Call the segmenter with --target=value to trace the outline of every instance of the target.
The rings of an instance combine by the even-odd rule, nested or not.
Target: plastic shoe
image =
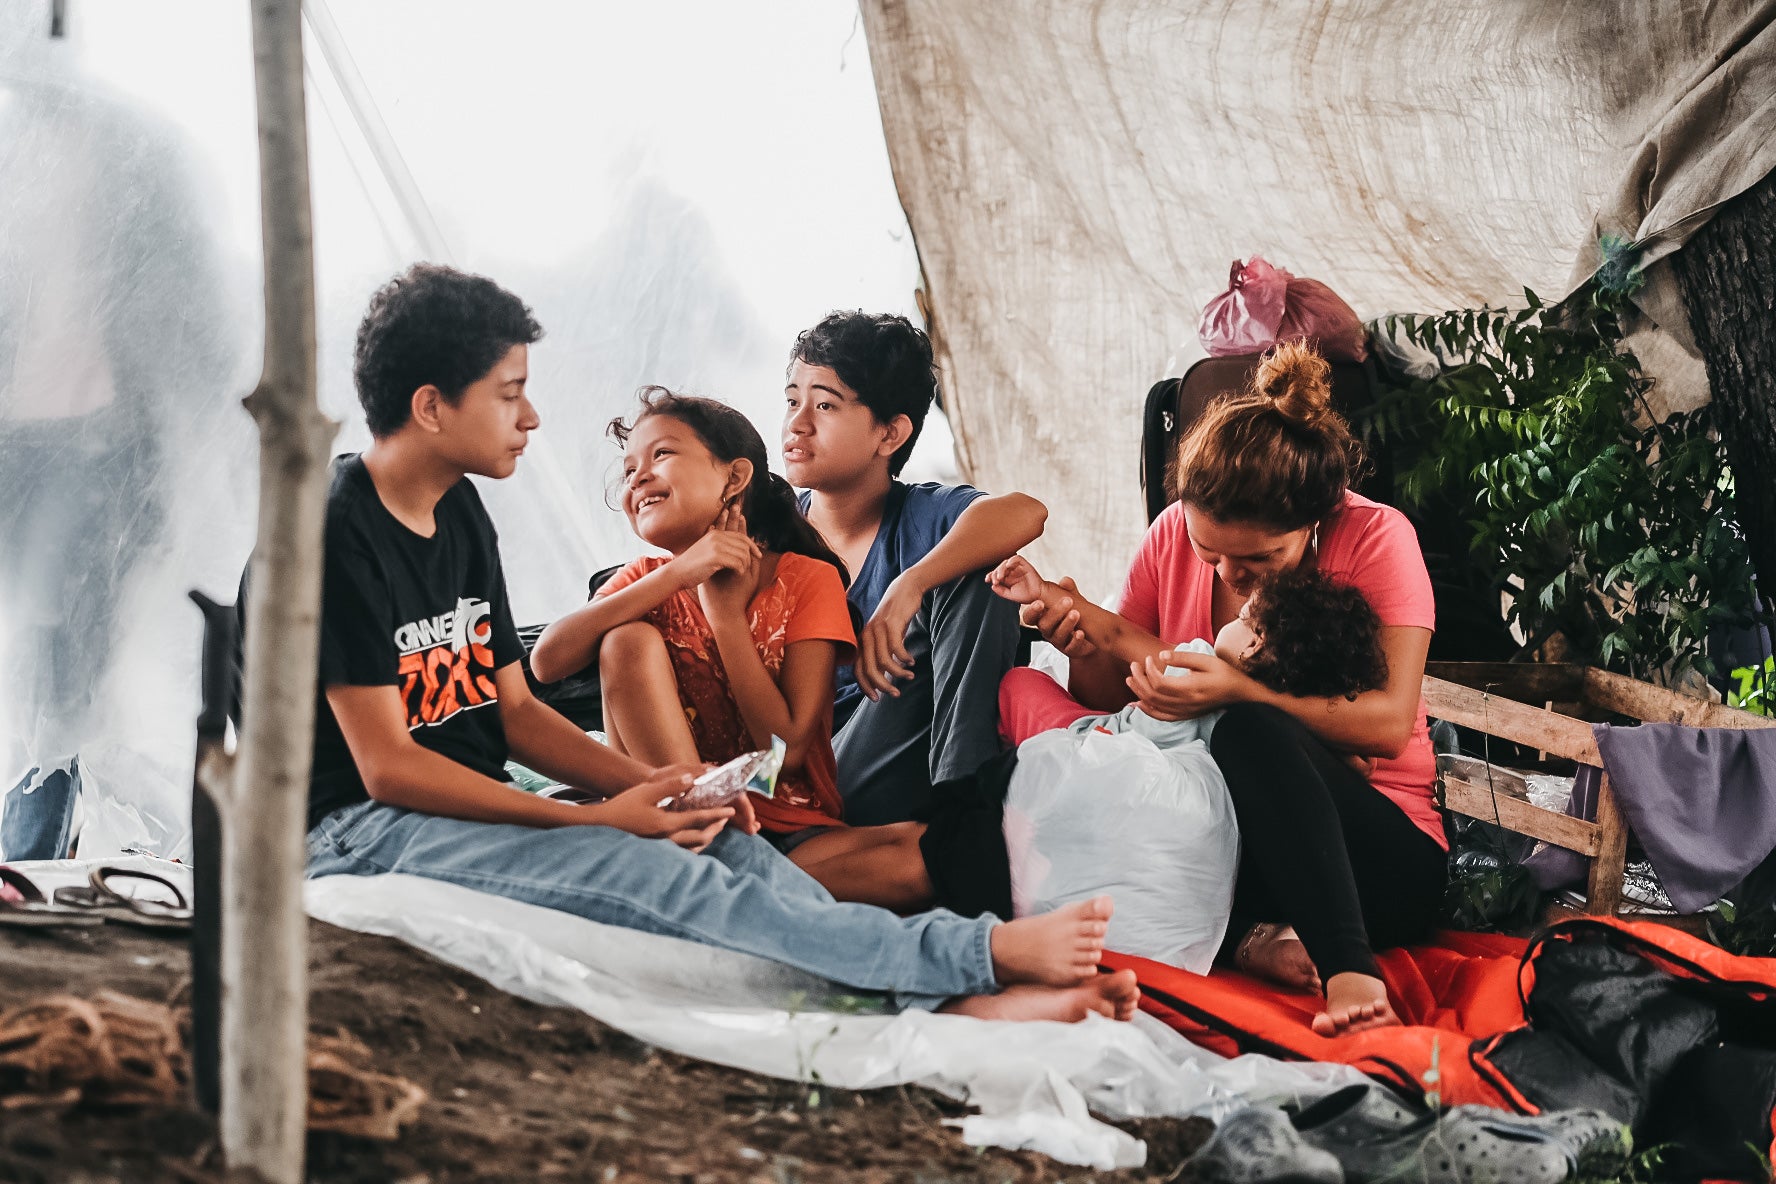
[[[1286,1114],[1279,1109],[1256,1107],[1236,1112],[1219,1124],[1210,1139],[1189,1161],[1192,1178],[1198,1184],[1343,1184],[1347,1177],[1334,1155],[1306,1144]]]
[[[1379,1085],[1365,1084],[1345,1087],[1312,1103],[1293,1115],[1293,1123],[1309,1144],[1324,1149],[1358,1149],[1372,1144],[1397,1142],[1402,1132],[1415,1128],[1429,1129],[1435,1118],[1425,1107],[1407,1102],[1391,1091]]]
[[[1412,1106],[1378,1086],[1353,1086],[1326,1097],[1302,1110],[1293,1120],[1304,1142],[1335,1156],[1351,1184],[1387,1180],[1408,1180],[1418,1184],[1559,1184],[1580,1174],[1612,1176],[1624,1166],[1632,1144],[1625,1126],[1596,1111],[1564,1111],[1531,1119],[1476,1105],[1460,1106],[1440,1115]]]
[[[1616,1176],[1625,1168],[1634,1148],[1629,1126],[1603,1113],[1593,1110],[1562,1110],[1538,1116],[1507,1115],[1487,1107],[1468,1105],[1453,1108],[1448,1114],[1447,1122],[1463,1116],[1482,1122],[1535,1131],[1559,1144],[1573,1161],[1575,1176],[1607,1178]]]

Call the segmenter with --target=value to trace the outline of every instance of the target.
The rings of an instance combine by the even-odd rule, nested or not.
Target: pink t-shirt
[[[1435,613],[1431,585],[1414,529],[1399,511],[1348,491],[1342,504],[1320,523],[1317,570],[1357,589],[1367,599],[1384,626],[1435,628]],[[1197,558],[1187,533],[1182,503],[1173,503],[1151,525],[1132,564],[1118,604],[1118,614],[1168,643],[1216,637],[1211,618],[1214,569]],[[1401,756],[1378,760],[1369,780],[1441,846],[1447,846],[1441,818],[1434,801],[1435,761],[1421,698],[1416,725]]]

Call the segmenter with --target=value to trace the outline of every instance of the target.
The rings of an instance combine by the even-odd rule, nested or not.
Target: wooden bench
[[[1693,698],[1583,665],[1504,663],[1429,663],[1422,687],[1428,715],[1596,769],[1598,781],[1594,821],[1578,819],[1496,791],[1493,786],[1452,772],[1441,776],[1445,808],[1579,853],[1591,859],[1587,888],[1588,912],[1613,916],[1620,908],[1628,829],[1619,812],[1593,736],[1591,721],[1623,716],[1644,722],[1669,722],[1695,727],[1776,728],[1776,719]]]

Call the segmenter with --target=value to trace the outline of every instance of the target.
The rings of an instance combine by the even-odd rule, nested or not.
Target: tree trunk
[[[1674,267],[1688,309],[1691,327],[1706,367],[1718,426],[1734,473],[1737,518],[1746,536],[1759,590],[1767,607],[1776,596],[1776,481],[1770,478],[1776,470],[1776,176],[1775,172],[1729,202],[1674,256]]]
[[[245,401],[259,428],[261,442],[258,532],[246,635],[241,744],[223,810],[223,978],[221,1138],[229,1169],[279,1184],[297,1184],[302,1179],[306,1109],[306,923],[302,895],[305,812],[314,718],[327,453],[336,426],[319,412],[316,401],[314,280],[299,0],[255,0],[252,8],[259,132],[265,284],[265,358],[261,384]]]

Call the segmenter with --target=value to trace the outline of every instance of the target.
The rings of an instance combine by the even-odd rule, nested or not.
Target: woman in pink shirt
[[[1224,961],[1287,985],[1324,991],[1326,1006],[1313,1025],[1324,1034],[1396,1022],[1372,952],[1416,939],[1433,926],[1446,882],[1446,841],[1432,789],[1435,767],[1419,690],[1435,619],[1431,587],[1415,533],[1401,513],[1355,494],[1348,486],[1359,449],[1345,421],[1330,407],[1329,364],[1305,345],[1284,344],[1258,368],[1248,391],[1213,403],[1181,443],[1173,475],[1175,501],[1152,525],[1129,571],[1116,614],[1098,608],[1062,581],[1069,594],[1026,606],[1025,619],[1072,659],[1068,692],[1033,670],[1014,669],[1001,687],[1001,724],[1014,742],[1092,711],[1114,710],[1134,700],[1161,719],[1185,719],[1221,709],[1210,748],[1226,778],[1242,831],[1242,855]],[[1217,637],[1264,577],[1307,564],[1361,591],[1379,616],[1389,675],[1384,687],[1350,698],[1300,699],[1269,690],[1217,656],[1170,650],[1167,645]],[[1167,666],[1189,668],[1185,675],[1166,676]]]

